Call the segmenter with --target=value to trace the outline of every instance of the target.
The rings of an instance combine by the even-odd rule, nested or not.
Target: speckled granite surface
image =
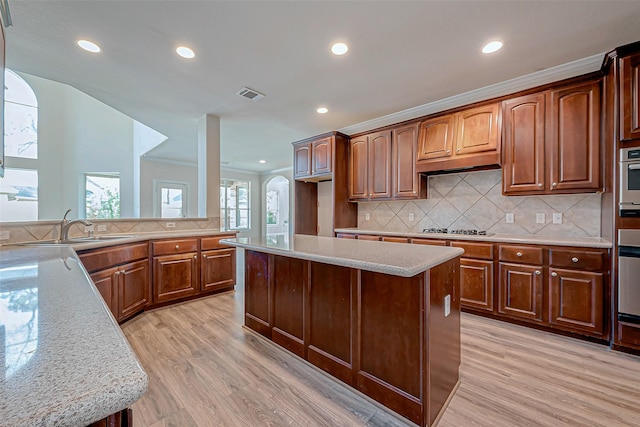
[[[354,228],[346,228],[342,229],[335,229],[336,233],[342,233],[363,234],[385,236],[397,236],[421,238],[459,240],[480,241],[523,244],[534,244],[556,246],[570,246],[600,248],[612,248],[612,242],[603,238],[591,237],[556,237],[542,236],[520,235],[496,234],[488,236],[479,236],[452,234],[444,234],[416,233],[385,231]]]
[[[4,361],[4,375],[0,376],[0,426],[84,426],[129,406],[143,395],[149,379],[95,287],[91,284],[74,251],[70,246],[32,247],[13,247],[0,248],[0,360]]]
[[[271,241],[265,238],[248,238],[224,239],[222,243],[251,250],[336,265],[406,277],[411,277],[439,264],[461,255],[464,251],[459,248],[439,247],[435,246],[342,239],[302,235],[294,235],[278,241]]]

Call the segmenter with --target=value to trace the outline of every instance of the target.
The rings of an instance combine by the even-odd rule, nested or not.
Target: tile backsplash
[[[421,232],[424,228],[476,229],[498,234],[576,237],[600,237],[601,194],[577,194],[530,196],[502,196],[502,170],[484,171],[431,176],[428,179],[428,188],[427,199],[408,201],[376,202],[362,202],[358,204],[358,227],[363,229],[405,232]],[[562,224],[552,224],[552,213],[562,213]],[[536,222],[536,213],[545,213],[545,223],[541,224]],[[514,223],[506,223],[505,218],[507,213],[514,213]],[[367,213],[371,218],[366,221]]]

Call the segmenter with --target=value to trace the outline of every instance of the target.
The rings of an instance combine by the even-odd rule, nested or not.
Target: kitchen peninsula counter
[[[4,362],[4,374],[0,380],[0,426],[84,426],[122,411],[142,396],[147,388],[148,378],[96,288],[92,285],[73,248],[67,245],[53,245],[49,247],[0,247],[0,353]]]
[[[442,414],[459,383],[460,348],[460,333],[459,264],[463,249],[394,243],[353,240],[301,235],[293,235],[279,240],[239,238],[222,240],[221,244],[245,248],[245,326],[272,341],[422,427],[434,425]]]

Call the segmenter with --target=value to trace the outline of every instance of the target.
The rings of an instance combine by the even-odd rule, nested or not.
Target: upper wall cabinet
[[[601,111],[600,94],[600,80],[563,87],[509,100],[503,101],[503,192],[508,195],[523,194],[543,194],[589,192],[594,192],[602,189],[600,155],[600,115]]]
[[[640,53],[638,53],[621,59],[620,74],[620,141],[626,141],[640,139]]]
[[[498,165],[500,161],[500,103],[494,103],[465,110],[455,113],[427,119],[420,124],[419,144],[417,160],[417,171],[426,172],[492,165]]]
[[[413,199],[422,197],[426,197],[426,178],[419,175],[416,169],[417,148],[418,136],[418,124],[413,124],[396,128],[392,130],[392,197],[395,199]]]
[[[294,143],[294,179],[298,180],[313,181],[332,180],[332,157],[333,137],[329,136],[313,141],[307,141]]]

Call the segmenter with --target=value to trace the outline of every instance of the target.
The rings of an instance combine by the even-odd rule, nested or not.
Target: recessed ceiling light
[[[265,164],[266,162],[266,160],[259,160],[260,165],[261,164]]]
[[[176,49],[176,53],[180,56],[187,59],[195,58],[195,54],[193,50],[187,47],[181,46]]]
[[[326,114],[328,111],[329,110],[325,107],[320,107],[316,109],[317,113],[322,114]]]
[[[492,41],[488,43],[482,48],[482,52],[486,54],[494,53],[502,48],[503,44],[501,41]]]
[[[331,48],[332,53],[339,56],[339,55],[343,55],[348,52],[348,47],[345,43],[339,42],[340,43],[335,43]]]
[[[96,44],[90,41],[86,40],[78,40],[77,43],[78,46],[85,50],[93,53],[97,53],[101,51],[101,48]]]

